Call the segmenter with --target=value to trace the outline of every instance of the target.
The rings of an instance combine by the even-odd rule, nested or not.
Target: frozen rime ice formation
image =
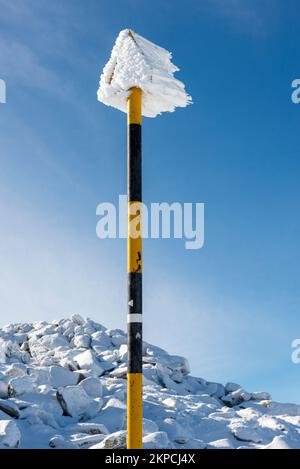
[[[97,96],[99,101],[105,104],[116,108],[124,112],[127,112],[127,99],[130,93],[130,88],[135,87],[141,88],[143,92],[142,105],[142,114],[147,117],[154,117],[164,112],[173,112],[176,107],[184,107],[191,103],[191,97],[187,94],[183,83],[174,77],[174,73],[179,70],[171,61],[172,56],[171,53],[149,41],[129,29],[126,29],[120,32],[112,51],[110,59],[104,68],[100,78],[100,85]]]
[[[71,318],[58,320],[48,323],[44,321],[29,323],[9,324],[0,328],[0,448],[89,448],[93,449],[112,448],[124,448],[126,440],[126,349],[127,335],[121,330],[110,330],[91,320],[74,314]],[[143,341],[143,397],[144,407],[143,430],[143,448],[172,448],[176,449],[251,448],[273,449],[300,448],[300,406],[295,404],[281,404],[273,401],[267,392],[247,392],[239,384],[228,382],[225,386],[191,376],[188,362],[184,357],[170,355],[160,348]]]

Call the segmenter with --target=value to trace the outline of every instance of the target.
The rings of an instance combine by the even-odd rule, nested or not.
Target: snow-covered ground
[[[48,323],[44,321],[32,323],[10,324],[0,329],[0,448],[108,448],[125,446],[126,407],[126,382],[127,336],[122,330],[109,330],[91,320],[74,314],[70,319],[63,319]],[[191,376],[187,360],[183,357],[170,355],[163,350],[145,342],[143,354],[144,388],[144,448],[300,448],[300,406],[293,404],[281,404],[271,400],[271,396],[265,392],[248,392],[235,383],[228,383],[224,386]]]

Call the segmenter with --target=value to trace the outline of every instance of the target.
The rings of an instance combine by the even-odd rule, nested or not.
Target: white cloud
[[[278,0],[208,0],[206,3],[207,10],[212,14],[219,16],[229,21],[230,25],[237,30],[255,35],[266,35],[273,27],[279,17],[279,5]]]
[[[44,91],[59,98],[71,101],[77,98],[72,80],[72,71],[78,67],[83,67],[86,63],[85,57],[78,56],[76,48],[77,28],[73,16],[73,8],[67,7],[62,3],[55,2],[26,0],[16,0],[12,2],[8,0],[0,0],[0,9],[1,13],[0,20],[1,33],[0,52],[0,66],[1,76],[7,80],[7,84],[16,83],[20,88],[29,87]],[[66,74],[66,65],[69,70]]]
[[[6,79],[8,83],[13,81],[20,86],[29,86],[38,89],[46,90],[62,96],[66,95],[66,85],[63,84],[58,74],[46,66],[43,65],[37,55],[27,46],[21,43],[2,40],[0,44],[1,73]]]

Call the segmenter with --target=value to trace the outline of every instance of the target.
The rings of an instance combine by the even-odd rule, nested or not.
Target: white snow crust
[[[164,112],[173,112],[176,107],[185,107],[191,103],[191,97],[186,93],[184,84],[175,78],[174,73],[180,69],[171,62],[172,54],[166,50],[156,45],[129,29],[126,29],[120,32],[112,51],[111,56],[102,73],[100,79],[100,85],[97,95],[99,101],[105,104],[116,108],[124,112],[127,112],[127,101],[131,87],[136,87],[141,88],[143,92],[142,101],[142,115],[148,117],[155,117]]]

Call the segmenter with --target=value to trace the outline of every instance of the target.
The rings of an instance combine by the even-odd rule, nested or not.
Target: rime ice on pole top
[[[100,85],[97,95],[99,101],[105,104],[116,108],[124,112],[127,112],[127,99],[130,92],[130,88],[135,87],[141,88],[143,92],[142,109],[142,114],[147,117],[155,117],[163,112],[173,112],[176,107],[184,107],[191,103],[191,97],[186,93],[184,84],[180,81],[174,78],[174,73],[180,69],[171,62],[172,54],[164,49],[147,40],[129,29],[126,29],[120,32],[112,51],[111,58],[105,66],[100,78]]]

